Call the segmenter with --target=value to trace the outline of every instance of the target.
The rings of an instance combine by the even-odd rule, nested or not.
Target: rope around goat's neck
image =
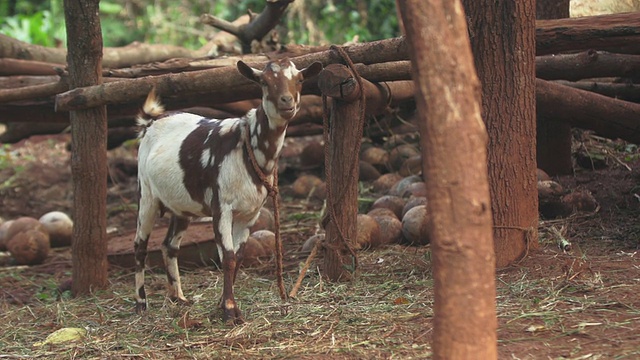
[[[245,122],[245,137],[244,142],[247,153],[254,170],[262,183],[268,191],[268,195],[272,197],[274,205],[275,238],[276,240],[275,248],[276,256],[276,274],[279,293],[282,300],[287,300],[287,295],[283,279],[283,259],[281,235],[280,234],[278,183],[278,165],[276,160],[273,172],[273,183],[270,183],[267,176],[257,162],[253,149],[250,143],[251,137],[250,128],[248,122]]]

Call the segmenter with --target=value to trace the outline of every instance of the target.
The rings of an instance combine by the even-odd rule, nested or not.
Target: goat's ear
[[[248,65],[241,60],[237,62],[237,68],[240,73],[245,77],[252,81],[260,83],[260,78],[259,78],[262,73],[262,71],[253,68]]]
[[[318,62],[314,62],[309,66],[299,71],[302,73],[302,74],[305,80],[313,77],[319,74],[319,73],[323,68],[323,67],[322,63]]]

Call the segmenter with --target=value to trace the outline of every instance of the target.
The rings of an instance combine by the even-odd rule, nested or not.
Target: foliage
[[[207,41],[207,35],[215,31],[201,24],[199,20],[200,15],[206,13],[231,21],[250,11],[258,14],[264,8],[265,0],[218,1],[200,0],[101,0],[100,11],[104,46],[122,46],[135,41],[163,44],[171,44],[193,49],[198,48]],[[343,43],[357,38],[362,42],[392,37],[400,35],[394,0],[375,0],[371,1],[357,0],[296,0],[290,6],[282,21],[281,32],[281,41],[285,43],[301,43],[313,45],[323,43]],[[62,0],[10,0],[0,5],[0,33],[10,36],[25,42],[47,46],[66,46],[66,35]]]

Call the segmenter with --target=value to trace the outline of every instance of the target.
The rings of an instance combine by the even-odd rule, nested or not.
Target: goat
[[[302,85],[303,81],[318,74],[323,66],[318,61],[299,71],[290,60],[285,58],[269,62],[263,70],[254,69],[240,60],[236,68],[245,77],[262,86],[262,104],[242,117],[218,120],[183,112],[166,112],[152,89],[137,120],[141,128],[138,158],[138,179],[139,201],[137,228],[134,244],[136,265],[135,284],[136,312],[141,313],[148,308],[144,284],[144,272],[148,241],[156,216],[168,211],[172,214],[168,231],[162,245],[162,250],[169,286],[168,294],[171,300],[189,303],[182,293],[177,257],[181,241],[192,217],[212,217],[214,239],[222,264],[224,282],[220,305],[225,323],[235,325],[245,322],[234,298],[233,286],[242,258],[243,248],[249,234],[248,228],[255,223],[268,194],[267,189],[253,165],[247,148],[251,148],[257,164],[269,183],[273,186],[274,174],[289,122],[299,110]]]

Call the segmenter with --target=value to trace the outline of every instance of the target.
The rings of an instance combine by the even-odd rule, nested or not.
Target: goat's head
[[[284,125],[295,116],[300,107],[300,95],[303,81],[318,74],[322,69],[322,64],[316,61],[308,67],[300,70],[287,58],[270,61],[266,66],[264,70],[259,70],[251,67],[240,60],[237,64],[237,68],[242,75],[262,86],[263,95],[262,97],[263,107],[266,113],[273,125],[280,126]]]

